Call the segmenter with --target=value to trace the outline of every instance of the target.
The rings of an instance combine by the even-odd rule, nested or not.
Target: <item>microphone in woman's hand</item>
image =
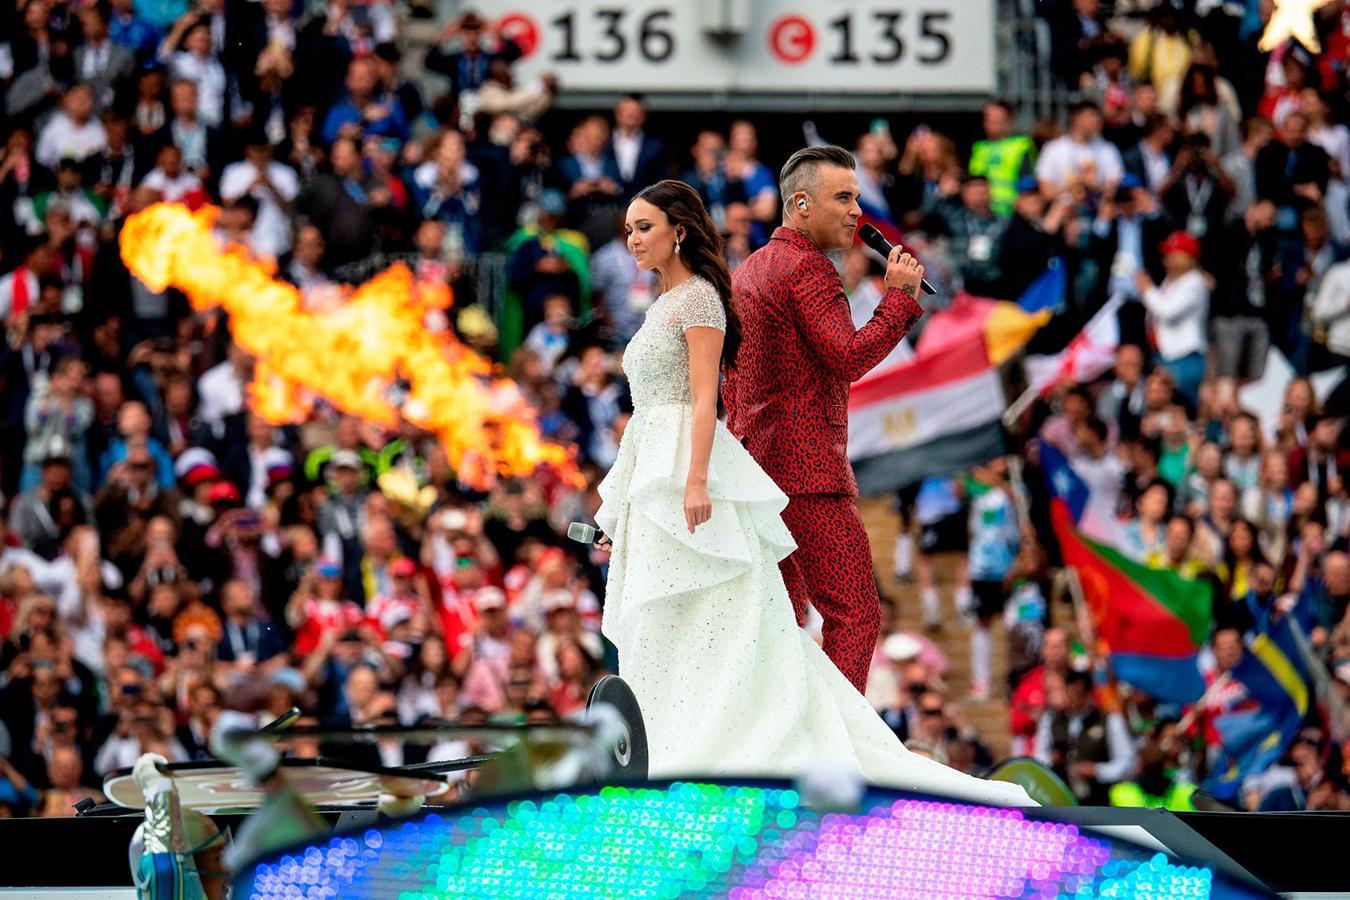
[[[894,247],[876,227],[870,224],[864,224],[858,230],[858,235],[864,244],[879,254],[887,260]],[[921,288],[925,294],[936,294],[936,289],[925,279],[921,279]]]
[[[567,538],[585,544],[595,544],[605,540],[604,534],[592,526],[579,522],[571,522],[567,530]]]

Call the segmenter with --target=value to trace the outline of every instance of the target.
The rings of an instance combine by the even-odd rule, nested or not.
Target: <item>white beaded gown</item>
[[[872,782],[1002,805],[1031,804],[1021,787],[976,779],[908,751],[797,622],[777,564],[797,546],[779,515],[788,499],[719,420],[716,424],[708,476],[713,515],[690,535],[682,507],[691,451],[691,409],[686,329],[700,325],[726,331],[725,313],[713,284],[696,275],[658,297],[623,356],[634,405],[614,466],[598,488],[602,503],[595,519],[613,541],[603,618],[603,632],[618,648],[620,674],[636,694],[644,715],[653,777],[714,776],[797,776],[808,766],[824,764],[859,773]]]

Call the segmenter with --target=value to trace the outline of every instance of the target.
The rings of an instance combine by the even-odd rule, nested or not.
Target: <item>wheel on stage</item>
[[[615,743],[612,753],[615,766],[615,775],[624,780],[646,780],[648,773],[648,745],[642,713],[636,698],[629,686],[618,675],[606,675],[595,684],[590,693],[587,704],[588,713],[601,705],[606,705],[616,712],[621,725],[621,733]]]

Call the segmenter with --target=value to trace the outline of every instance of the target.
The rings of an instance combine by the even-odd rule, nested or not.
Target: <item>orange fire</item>
[[[393,429],[402,419],[437,436],[461,481],[483,488],[499,475],[528,475],[541,465],[553,466],[568,481],[578,483],[573,450],[543,441],[533,412],[513,381],[494,374],[492,363],[457,341],[448,330],[436,334],[426,328],[427,313],[450,306],[449,287],[418,285],[406,265],[396,265],[356,288],[337,309],[319,314],[305,311],[297,288],[273,278],[274,267],[239,248],[223,249],[210,230],[218,210],[210,206],[194,213],[179,204],[157,204],[128,218],[121,235],[121,254],[130,271],[153,291],[173,287],[184,292],[199,312],[219,307],[227,311],[234,340],[256,359],[254,383],[248,387],[253,410],[277,424],[304,421],[317,394],[342,411]]]

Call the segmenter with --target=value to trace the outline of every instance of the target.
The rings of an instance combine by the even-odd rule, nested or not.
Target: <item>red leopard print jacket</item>
[[[733,273],[733,291],[744,334],[735,369],[723,382],[728,427],[786,494],[857,494],[856,480],[847,455],[847,422],[850,385],[886,357],[923,313],[916,299],[896,289],[886,291],[870,322],[855,330],[841,279],[828,257],[805,236],[787,227],[777,227],[768,244],[748,257]]]

